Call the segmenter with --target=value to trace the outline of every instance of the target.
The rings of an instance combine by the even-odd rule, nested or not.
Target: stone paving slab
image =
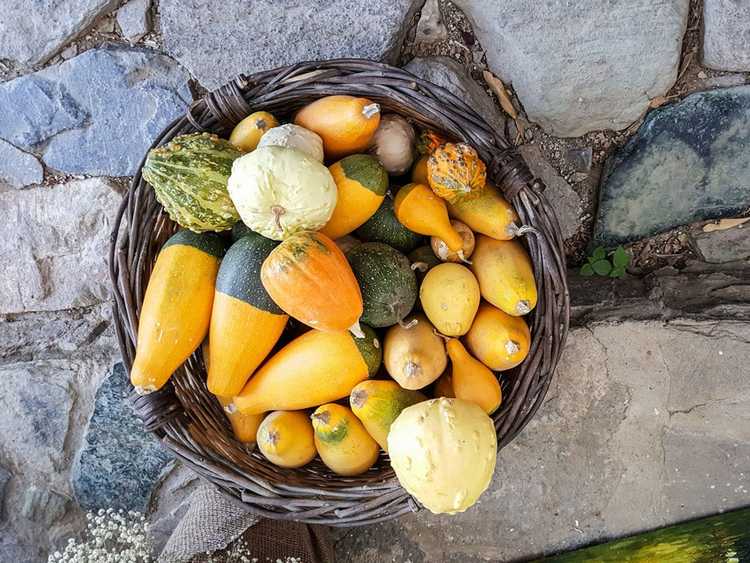
[[[750,504],[750,381],[747,377],[747,359],[750,355],[750,326],[742,323],[678,321],[668,324],[649,322],[594,325],[572,331],[557,376],[538,415],[512,444],[501,452],[491,488],[474,508],[455,517],[437,516],[424,512],[392,522],[341,533],[336,552],[343,561],[360,563],[409,560],[414,563],[513,561],[576,547]]]

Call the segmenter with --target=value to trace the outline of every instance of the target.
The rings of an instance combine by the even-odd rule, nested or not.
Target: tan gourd
[[[530,258],[525,250],[517,240],[499,241],[483,235],[479,235],[473,256],[471,268],[478,280],[482,296],[485,300],[513,316],[521,316],[527,314],[537,305],[537,290]]]
[[[386,334],[384,345],[384,363],[388,372],[403,388],[414,390],[423,388],[437,379],[444,370],[447,364],[447,358],[444,344],[441,338],[435,334],[434,328],[425,315],[417,314],[411,319],[405,319],[405,324],[392,326]],[[418,321],[414,325],[413,320]]]
[[[269,414],[263,421],[258,429],[257,444],[260,451],[270,462],[281,467],[292,468],[300,467],[311,461],[316,455],[312,424],[306,413],[301,411],[277,411]]]
[[[431,237],[431,247],[435,255],[443,262],[458,262],[471,263],[469,259],[473,252],[475,247],[475,235],[467,225],[459,221],[451,220],[450,222],[452,227],[461,234],[463,241],[462,247],[460,251],[454,251],[450,250],[445,242],[440,238],[435,236]]]
[[[528,354],[530,345],[530,329],[523,318],[511,316],[487,303],[481,303],[473,324],[466,336],[465,341],[472,354],[492,370],[505,370],[513,368],[522,362]]]
[[[481,362],[470,355],[458,339],[449,339],[446,344],[446,349],[452,364],[451,380],[453,392],[456,398],[462,399],[478,404],[486,413],[491,414],[499,408],[502,400],[502,391],[497,378],[493,372]]]
[[[420,290],[420,301],[423,309],[430,321],[439,332],[447,336],[460,336],[467,333],[471,326],[480,303],[480,295],[479,284],[470,270],[463,265],[452,263],[443,263],[429,270],[422,283]]]
[[[463,248],[463,237],[451,226],[447,211],[446,203],[440,198],[428,187],[422,184],[407,184],[400,189],[394,200],[394,211],[397,218],[404,226],[414,232],[425,235],[438,237],[443,240],[450,250],[457,252]]]

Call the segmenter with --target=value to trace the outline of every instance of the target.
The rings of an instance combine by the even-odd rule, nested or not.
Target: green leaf
[[[603,259],[606,258],[607,254],[605,248],[601,246],[595,248],[592,254],[592,257],[594,261],[598,261]]]
[[[582,266],[580,270],[580,274],[583,276],[592,276],[594,273],[594,271],[591,264],[587,263]]]
[[[615,250],[612,255],[612,260],[615,266],[619,268],[626,268],[630,261],[630,257],[622,246],[618,246]]]
[[[612,269],[612,270],[609,275],[610,277],[615,278],[620,278],[624,276],[625,274],[625,269],[621,267],[617,266]]]
[[[612,264],[608,260],[604,259],[605,260],[599,260],[595,262],[592,266],[593,269],[596,274],[602,276],[607,276],[611,272],[612,268]]]

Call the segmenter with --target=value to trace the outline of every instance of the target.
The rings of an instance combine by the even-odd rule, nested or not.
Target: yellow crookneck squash
[[[147,393],[160,389],[168,380],[172,374],[196,349],[204,339],[208,332],[214,296],[215,282],[221,258],[225,250],[222,240],[213,233],[197,234],[186,229],[174,234],[161,249],[147,286],[139,319],[136,353],[130,373],[131,382],[138,392]]]
[[[208,390],[218,396],[234,396],[238,394],[250,376],[271,351],[285,328],[288,317],[269,296],[261,283],[260,270],[264,261],[278,243],[255,233],[250,233],[241,238],[227,251],[218,273],[209,334]]]
[[[443,240],[451,251],[457,252],[462,250],[464,240],[461,234],[452,227],[447,211],[446,203],[424,184],[407,184],[398,191],[394,201],[394,211],[398,221],[408,229],[419,234],[438,237]]]

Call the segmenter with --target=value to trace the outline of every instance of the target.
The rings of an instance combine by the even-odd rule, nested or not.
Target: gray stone
[[[10,472],[6,469],[0,465],[0,522],[4,519],[3,509],[7,485],[10,480],[12,476]]]
[[[171,457],[155,438],[144,430],[140,421],[132,411],[128,400],[131,390],[127,374],[122,364],[117,364],[97,391],[94,410],[88,425],[80,454],[74,466],[71,479],[78,503],[86,510],[105,508],[146,511],[153,488]]]
[[[0,139],[0,185],[4,182],[15,188],[19,188],[42,182],[44,173],[42,165],[35,156],[19,149],[4,140]]]
[[[147,50],[117,47],[92,49],[58,65],[0,84],[0,107],[4,113],[0,124],[0,137],[21,148],[38,150],[47,166],[62,172],[73,174],[120,176],[132,175],[151,142],[169,122],[182,113],[191,99],[187,74],[168,57]]]
[[[347,57],[358,57],[395,62],[407,25],[419,5],[417,0],[319,0],[283,5],[271,0],[225,0],[217,10],[215,3],[207,0],[162,0],[159,5],[161,30],[167,52],[185,66],[202,85],[210,89],[219,87],[241,72],[248,74],[302,61]]]
[[[597,241],[609,245],[645,237],[686,223],[737,214],[746,209],[750,200],[750,85],[733,88],[696,93],[673,105],[655,110],[649,114],[635,136],[608,161],[600,190],[600,200],[594,235]]]
[[[693,239],[704,260],[710,263],[725,263],[750,260],[750,222],[729,229],[710,232],[699,231],[693,234]]]
[[[703,46],[703,61],[706,66],[720,70],[741,71],[750,71],[750,0],[705,0],[703,10],[703,25],[704,29]]]
[[[423,57],[413,59],[403,68],[419,77],[434,83],[446,89],[461,99],[487,121],[496,130],[503,131],[505,121],[499,109],[485,91],[467,72],[464,67],[454,60],[447,57]]]
[[[580,196],[574,191],[568,183],[544,157],[538,145],[525,144],[520,147],[520,151],[533,174],[545,183],[546,189],[544,193],[556,214],[559,221],[564,239],[568,239],[576,234],[580,225],[579,218],[582,212],[582,204]]]
[[[5,562],[22,563],[37,563],[46,560],[41,547],[35,544],[26,544],[19,541],[19,538],[8,530],[4,529],[0,531],[0,560]]]
[[[117,4],[117,0],[67,0],[63,2],[55,0],[39,0],[32,2],[11,1],[2,3],[2,18],[0,18],[0,59],[9,59],[22,64],[35,64],[44,62],[68,42],[89,27],[97,17],[109,11]]]
[[[423,512],[385,524],[360,528],[340,539],[337,545],[337,558],[354,563],[385,561],[440,562],[523,561],[547,554],[747,505],[750,501],[750,419],[750,386],[746,365],[750,349],[750,326],[743,322],[685,322],[668,324],[632,322],[600,325],[572,331],[545,402],[533,420],[514,441],[500,452],[493,482],[477,504],[464,513],[448,517]]]
[[[60,494],[50,490],[32,486],[24,491],[23,498],[23,502],[21,506],[21,513],[24,518],[44,525],[49,527],[62,518],[66,512],[69,499]]]
[[[89,307],[50,312],[36,312],[0,316],[0,360],[26,361],[52,356],[56,357],[81,350],[92,351],[110,351],[116,349],[117,345],[112,324],[111,303],[103,303]]]
[[[4,212],[4,219],[0,224],[0,260],[15,267],[6,269],[0,280],[0,314],[28,311],[56,310],[94,305],[109,298],[109,280],[106,262],[111,224],[121,199],[110,183],[101,179],[86,179],[73,181],[51,187],[42,187],[0,193],[0,207]]]
[[[75,367],[62,360],[44,360],[28,363],[11,363],[0,366],[0,379],[3,385],[3,392],[0,396],[0,433],[3,437],[2,450],[18,463],[29,461],[42,471],[50,472],[62,465],[65,442],[70,422],[70,415],[76,396],[71,384],[76,375]]]
[[[440,10],[438,0],[426,0],[420,12],[420,18],[417,25],[415,39],[415,44],[423,43],[427,44],[445,40],[448,36],[448,32],[443,20]]]
[[[150,17],[149,13],[150,5],[150,0],[130,0],[117,11],[117,22],[120,27],[123,36],[131,41],[136,42],[150,30]]]
[[[689,0],[636,0],[629,2],[590,0],[574,2],[530,2],[526,0],[499,2],[492,0],[457,0],[456,4],[467,14],[482,45],[486,49],[489,66],[506,84],[512,84],[530,119],[557,136],[572,137],[596,129],[623,129],[646,112],[650,98],[665,94],[675,81],[680,57],[682,39],[687,23]]]

